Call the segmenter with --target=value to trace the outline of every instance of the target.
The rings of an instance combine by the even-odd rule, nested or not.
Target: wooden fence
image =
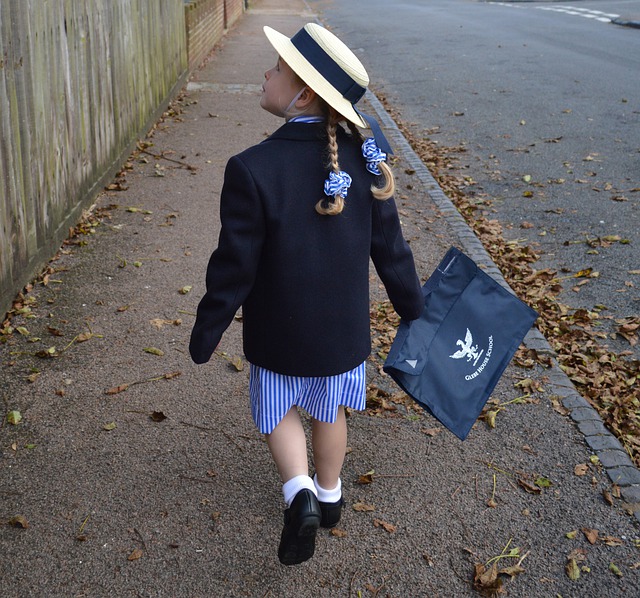
[[[223,34],[223,29],[242,15],[244,0],[22,0],[0,0],[0,322],[17,292],[43,268],[98,193],[126,159],[137,138],[145,133],[186,81],[190,68],[199,63]],[[223,27],[212,36],[212,30],[188,31],[186,16],[192,5],[199,5],[201,11],[223,14]],[[197,41],[198,55],[188,59],[188,33]]]

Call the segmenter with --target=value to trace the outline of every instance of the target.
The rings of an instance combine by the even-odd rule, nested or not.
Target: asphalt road
[[[610,23],[614,16],[640,12],[640,2],[481,2],[466,0],[394,1],[392,12],[385,0],[309,1],[325,21],[359,51],[372,77],[371,89],[384,95],[415,129],[446,147],[464,146],[466,152],[458,154],[458,174],[468,179],[467,193],[490,203],[489,214],[505,226],[505,236],[533,246],[542,256],[536,267],[551,267],[566,277],[588,268],[600,274],[574,290],[574,281],[568,280],[560,300],[573,308],[605,305],[608,315],[619,318],[640,314],[640,277],[632,272],[640,269],[640,76],[640,30]],[[631,349],[626,340],[610,341],[615,350]]]

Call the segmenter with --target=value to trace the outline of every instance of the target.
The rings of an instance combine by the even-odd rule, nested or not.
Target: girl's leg
[[[296,406],[293,406],[270,434],[266,435],[266,442],[275,462],[282,482],[284,483],[299,475],[308,476],[308,465],[306,437]]]
[[[313,482],[308,475],[308,464],[305,433],[296,407],[293,406],[272,432],[265,437],[283,483],[283,494],[288,507],[284,513],[284,522],[278,552],[279,561],[285,565],[294,565],[306,561],[314,555],[316,532],[321,522],[321,512],[316,496],[316,492]]]
[[[345,412],[343,406],[339,406],[336,420],[333,424],[312,420],[312,439],[313,457],[318,483],[323,489],[331,490],[337,487],[346,452],[347,440],[347,429]]]

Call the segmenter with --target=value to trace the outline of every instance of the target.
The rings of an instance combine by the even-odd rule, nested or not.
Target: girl
[[[210,258],[206,275],[206,293],[200,302],[190,344],[191,358],[197,363],[207,363],[239,307],[243,307],[243,346],[250,368],[250,396],[253,419],[266,440],[282,481],[286,507],[278,555],[284,565],[298,564],[313,556],[317,527],[334,527],[339,521],[343,503],[340,477],[347,441],[345,407],[362,411],[366,400],[365,361],[370,352],[369,289],[369,260],[370,256],[396,310],[404,320],[418,319],[425,304],[411,251],[403,238],[393,195],[394,178],[385,160],[390,149],[376,122],[353,107],[365,92],[369,77],[359,60],[335,35],[311,22],[290,39],[267,26],[264,33],[279,55],[275,66],[265,73],[260,107],[286,120],[285,124],[266,140],[228,160],[221,197],[221,230],[218,246]],[[306,439],[298,408],[306,410],[312,417],[313,480],[309,475]],[[364,142],[357,128],[372,127],[376,136]]]

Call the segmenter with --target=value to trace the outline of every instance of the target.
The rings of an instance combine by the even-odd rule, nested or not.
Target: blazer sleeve
[[[377,272],[397,313],[405,320],[413,320],[419,318],[424,308],[424,299],[416,269],[412,252],[403,236],[395,202],[393,198],[384,201],[374,200],[372,210],[372,234],[371,257]]]
[[[198,305],[195,323],[191,335],[189,350],[193,361],[198,364],[208,362],[238,309],[242,305],[253,286],[265,235],[264,214],[258,191],[251,173],[238,156],[229,159],[226,169],[220,203],[221,230],[217,249],[211,254],[206,273],[206,293]]]

